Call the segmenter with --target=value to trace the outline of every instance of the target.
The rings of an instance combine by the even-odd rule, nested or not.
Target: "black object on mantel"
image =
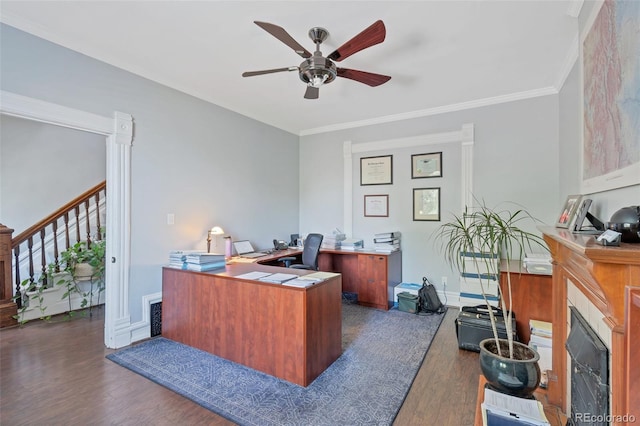
[[[613,214],[610,221],[608,223],[607,228],[618,232],[622,234],[621,241],[627,243],[640,243],[640,206],[628,206],[620,209]]]

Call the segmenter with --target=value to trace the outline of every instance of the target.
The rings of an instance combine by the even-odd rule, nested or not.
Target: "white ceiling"
[[[371,1],[84,1],[2,1],[0,5],[0,19],[7,24],[155,81],[296,134],[308,134],[483,104],[556,92],[566,72],[568,58],[577,46],[577,0]],[[337,66],[393,76],[388,83],[375,88],[341,77],[320,89],[320,99],[303,100],[305,86],[294,71],[243,78],[242,72],[299,65],[302,60],[295,52],[252,22],[258,20],[280,25],[297,41],[312,52],[315,47],[306,33],[314,26],[325,27],[330,34],[321,50],[327,55],[378,19],[384,20],[387,32],[386,41],[338,62]]]

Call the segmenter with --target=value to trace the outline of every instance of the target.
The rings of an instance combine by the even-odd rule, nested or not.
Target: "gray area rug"
[[[444,315],[418,316],[393,309],[386,312],[343,302],[343,354],[309,386],[305,388],[273,377],[182,344],[160,337],[111,353],[107,358],[159,384],[240,425],[390,425],[396,416],[424,358]]]

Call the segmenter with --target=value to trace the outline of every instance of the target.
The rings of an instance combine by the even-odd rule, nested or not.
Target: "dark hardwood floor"
[[[25,425],[232,425],[235,424],[166,389],[106,359],[105,355],[114,351],[103,347],[103,309],[94,309],[93,317],[77,318],[70,321],[55,317],[53,323],[33,321],[23,326],[0,330],[0,424],[4,426]],[[479,369],[478,354],[471,352],[458,350],[454,324],[457,309],[450,307],[393,425],[473,425]]]

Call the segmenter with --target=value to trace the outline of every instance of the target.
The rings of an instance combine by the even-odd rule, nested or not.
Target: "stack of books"
[[[187,269],[186,257],[188,254],[201,253],[201,251],[193,250],[171,250],[169,253],[169,262],[168,266],[173,268],[180,269]]]
[[[225,268],[226,263],[224,254],[202,253],[193,253],[186,256],[187,270],[198,271],[209,271],[217,269]]]
[[[226,263],[224,254],[216,254],[199,251],[179,250],[170,251],[169,258],[169,267],[186,270],[199,271],[209,271],[217,269],[224,268]]]
[[[547,371],[552,369],[552,323],[540,320],[530,319],[529,324],[531,333],[530,337],[529,346],[538,352],[540,358],[538,362],[541,372],[541,378],[540,387],[546,388],[548,383],[548,378]]]
[[[341,247],[341,242],[347,238],[344,233],[334,233],[330,235],[324,235],[322,243],[320,248],[327,249],[337,249]]]
[[[400,232],[394,232],[378,233],[374,235],[374,247],[376,252],[386,253],[390,253],[396,251],[400,249]]]
[[[363,240],[361,239],[357,239],[351,238],[349,239],[345,239],[341,241],[341,245],[340,246],[341,250],[350,250],[348,251],[362,250],[364,247]]]

